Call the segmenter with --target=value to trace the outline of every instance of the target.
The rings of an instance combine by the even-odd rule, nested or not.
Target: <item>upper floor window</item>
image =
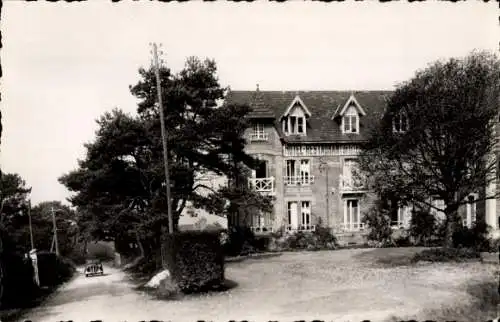
[[[343,126],[343,133],[359,133],[359,116],[355,108],[352,107],[347,110],[342,119]]]
[[[250,140],[253,141],[267,141],[268,139],[268,133],[265,132],[265,128],[264,124],[259,123],[255,123],[253,126],[252,131],[250,135]]]
[[[283,131],[287,134],[297,134],[301,135],[306,133],[306,121],[304,116],[290,116],[283,119]]]
[[[393,132],[396,133],[403,133],[407,131],[408,129],[408,118],[406,113],[402,111],[401,111],[394,116],[392,122],[393,120]]]

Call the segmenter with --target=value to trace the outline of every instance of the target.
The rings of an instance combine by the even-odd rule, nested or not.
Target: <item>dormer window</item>
[[[285,135],[306,135],[307,129],[307,123],[306,119],[311,116],[311,114],[304,103],[298,95],[297,95],[288,107],[284,113],[281,118],[282,122],[282,128]]]
[[[395,115],[394,116],[392,120],[393,132],[396,133],[403,133],[407,131],[409,126],[407,114],[403,111],[401,111]]]
[[[344,133],[359,133],[359,116],[355,108],[351,106],[346,112],[344,115],[342,119],[343,125],[342,124],[343,132]]]
[[[283,131],[288,135],[302,135],[306,133],[305,126],[306,128],[306,121],[304,116],[290,116],[288,117],[283,119]]]
[[[340,123],[342,133],[347,134],[360,134],[360,117],[366,115],[366,113],[353,94],[351,94],[344,105],[340,105],[337,108],[331,119],[335,119],[340,118],[341,124]]]

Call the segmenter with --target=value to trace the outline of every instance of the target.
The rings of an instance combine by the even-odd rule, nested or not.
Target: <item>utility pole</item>
[[[34,242],[32,226],[31,215],[31,200],[29,200],[28,203],[28,210],[29,226],[30,238],[31,246],[31,250],[35,249],[34,248]]]
[[[55,251],[57,256],[59,256],[59,248],[57,236],[57,229],[55,212],[53,207],[51,207],[51,211],[53,223],[54,237]]]
[[[169,233],[172,234],[173,232],[173,222],[172,213],[170,184],[170,180],[168,158],[168,149],[164,116],[164,111],[162,102],[161,83],[159,69],[158,52],[156,43],[152,43],[153,51],[153,65],[155,73],[156,79],[156,83],[158,99],[158,105],[160,113],[160,117],[161,131],[164,157],[164,167],[166,187],[167,209],[168,223]]]

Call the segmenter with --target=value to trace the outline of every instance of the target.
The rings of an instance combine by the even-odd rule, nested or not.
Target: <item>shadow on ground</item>
[[[423,247],[400,247],[398,248],[379,248],[369,249],[353,256],[355,260],[362,262],[374,267],[390,267],[407,266],[412,265],[412,259],[414,256],[416,254],[427,248]]]

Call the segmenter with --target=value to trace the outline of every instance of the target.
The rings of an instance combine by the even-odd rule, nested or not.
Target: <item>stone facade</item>
[[[368,129],[384,112],[386,95],[390,92],[262,92],[258,91],[233,92],[228,95],[228,101],[235,103],[250,104],[253,108],[253,112],[250,116],[251,126],[245,133],[247,140],[246,152],[263,161],[262,168],[253,173],[252,183],[257,190],[275,197],[273,213],[257,215],[252,218],[246,218],[245,224],[251,227],[257,233],[267,233],[281,229],[289,232],[314,230],[318,224],[328,227],[342,240],[349,242],[361,242],[367,231],[360,220],[373,204],[375,196],[358,183],[354,183],[350,169],[358,154],[360,145],[366,141]],[[491,227],[498,232],[498,214],[500,214],[500,202],[495,200],[463,206],[459,211],[466,223],[468,218],[484,216]],[[399,209],[393,224],[399,227],[408,227],[412,212],[408,209]],[[348,114],[356,116],[353,122],[344,116]],[[350,127],[345,125],[346,119],[354,133],[344,131]],[[493,184],[485,189],[498,189]],[[290,133],[293,126],[298,133]],[[436,216],[442,217],[442,213],[436,212]],[[485,192],[478,192],[478,196]]]

